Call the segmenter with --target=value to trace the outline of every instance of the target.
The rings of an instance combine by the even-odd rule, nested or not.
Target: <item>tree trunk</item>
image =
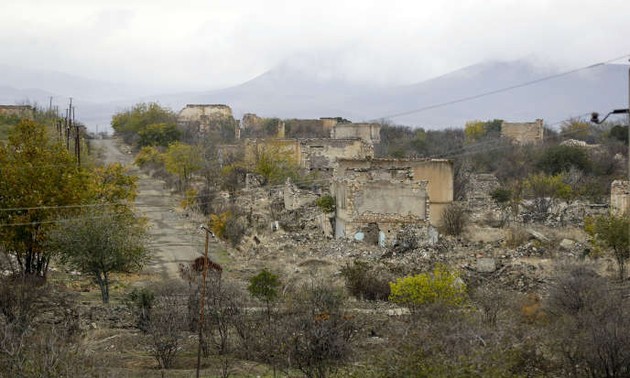
[[[109,287],[108,276],[107,272],[94,272],[96,280],[98,284],[101,291],[102,301],[105,305],[109,303]]]

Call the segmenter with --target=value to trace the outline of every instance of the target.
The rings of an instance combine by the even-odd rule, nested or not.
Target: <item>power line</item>
[[[593,64],[568,71],[544,77],[518,84],[480,93],[475,95],[466,96],[461,98],[443,102],[403,112],[388,115],[372,120],[375,121],[382,119],[395,118],[424,111],[456,104],[469,101],[488,96],[528,86],[566,76],[571,74],[601,66],[625,58],[630,57],[630,53],[601,62]]]

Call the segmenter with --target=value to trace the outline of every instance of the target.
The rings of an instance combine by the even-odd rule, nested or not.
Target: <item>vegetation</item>
[[[316,205],[325,213],[329,213],[334,212],[335,208],[335,198],[330,195],[326,195],[319,197],[316,202]]]
[[[178,136],[176,129],[176,115],[169,109],[163,107],[156,103],[140,103],[128,110],[114,115],[111,122],[112,127],[116,134],[121,136],[127,144],[136,144],[140,147],[145,146],[166,146]]]
[[[149,255],[146,246],[146,227],[131,213],[124,211],[113,211],[106,209],[99,209],[95,211],[86,211],[82,217],[66,219],[50,232],[47,245],[51,251],[55,251],[60,257],[61,262],[83,273],[92,275],[100,288],[103,303],[109,303],[109,291],[110,273],[115,272],[127,272],[138,271],[147,262]]]
[[[408,307],[412,313],[416,313],[420,307],[432,304],[436,304],[450,306],[455,306],[463,304],[466,299],[466,288],[464,283],[458,280],[458,274],[448,269],[445,265],[437,265],[431,273],[424,273],[400,278],[395,281],[390,283],[391,293],[388,300]]]
[[[602,216],[591,218],[587,218],[585,222],[585,230],[593,239],[596,246],[602,246],[613,251],[613,255],[618,265],[619,280],[624,280],[626,276],[626,263],[630,256],[630,218],[626,215],[618,216],[610,215],[608,216]]]

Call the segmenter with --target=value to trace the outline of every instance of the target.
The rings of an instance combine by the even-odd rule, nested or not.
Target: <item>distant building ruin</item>
[[[503,121],[501,127],[501,136],[509,139],[518,144],[535,144],[543,142],[544,133],[543,120],[538,118],[535,122],[507,122]]]
[[[617,216],[626,214],[630,214],[630,182],[623,180],[616,180],[611,183],[611,187],[610,208],[612,214]]]
[[[378,230],[379,245],[385,243],[395,237],[397,231],[406,224],[423,225],[440,225],[444,208],[453,201],[453,170],[451,161],[440,159],[362,159],[339,159],[335,168],[331,190],[336,202],[335,238],[355,237],[363,234],[367,230]]]
[[[236,128],[237,121],[233,118],[232,110],[229,106],[220,104],[188,104],[178,113],[177,120],[178,126],[187,132],[193,134],[206,134],[212,130],[218,130],[227,125]]]
[[[323,117],[319,119],[292,119],[282,120],[275,118],[263,118],[251,113],[245,113],[241,121],[242,135],[251,138],[276,137],[281,138],[311,139],[318,138],[345,139],[351,139],[358,138],[372,144],[380,142],[380,131],[381,125],[377,123],[353,123],[341,117]]]
[[[245,161],[252,162],[256,160],[256,156],[265,151],[278,155],[279,154],[296,162],[299,167],[307,171],[316,171],[329,172],[331,176],[334,168],[338,159],[366,159],[374,157],[374,149],[372,144],[357,138],[346,139],[310,138],[308,139],[247,139],[244,143],[244,147]]]
[[[34,116],[35,110],[33,106],[27,105],[0,105],[0,115],[5,116],[13,116],[32,119]]]

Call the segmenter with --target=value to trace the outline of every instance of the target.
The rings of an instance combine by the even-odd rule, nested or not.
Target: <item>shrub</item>
[[[575,168],[583,172],[587,173],[590,171],[591,165],[588,154],[584,148],[566,145],[557,145],[549,148],[545,151],[537,163],[537,167],[546,173],[551,175],[555,175],[560,173],[569,171],[571,168]]]
[[[457,236],[461,235],[464,230],[465,226],[467,222],[467,216],[465,210],[462,205],[452,203],[445,208],[443,212],[442,221],[442,227],[441,231],[445,234],[450,235]]]
[[[330,195],[325,195],[317,199],[316,204],[324,213],[330,213],[334,211],[335,211],[335,198]]]
[[[150,312],[155,299],[155,295],[152,290],[145,288],[134,288],[127,296],[125,300],[126,304],[137,319],[137,327],[146,333],[150,322]]]
[[[349,290],[350,294],[357,298],[369,300],[386,300],[390,294],[390,287],[387,279],[381,276],[366,262],[355,261],[352,265],[348,264],[341,269],[341,273],[345,280],[347,289]]]
[[[426,273],[399,278],[394,282],[390,283],[391,292],[389,300],[400,305],[408,306],[412,313],[416,312],[420,306],[431,304],[438,304],[451,306],[455,306],[463,304],[466,298],[466,288],[465,284],[458,282],[459,275],[443,265],[437,265],[432,273]]]

